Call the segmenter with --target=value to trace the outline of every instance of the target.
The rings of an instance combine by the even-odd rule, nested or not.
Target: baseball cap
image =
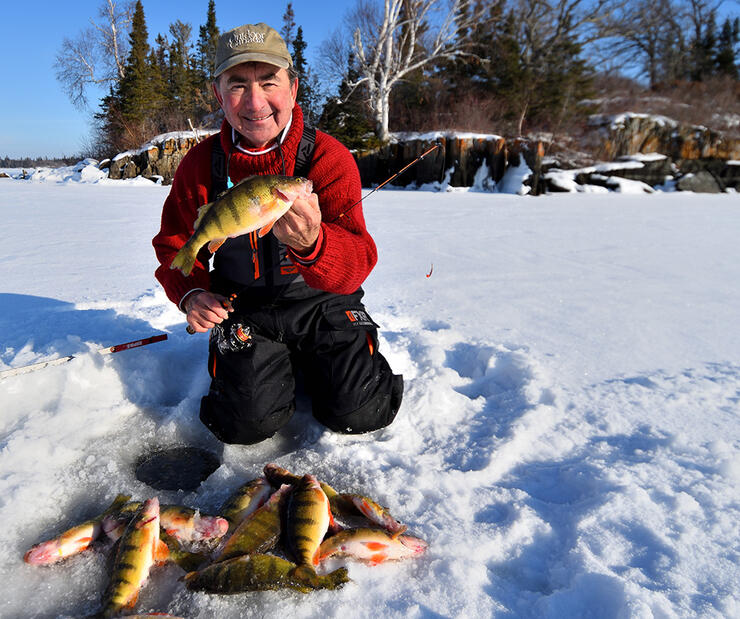
[[[242,25],[219,36],[216,54],[214,78],[232,67],[245,62],[262,62],[270,64],[286,69],[292,66],[292,58],[282,37],[272,28],[264,23]]]

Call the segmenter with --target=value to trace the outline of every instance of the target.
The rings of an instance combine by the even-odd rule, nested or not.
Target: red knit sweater
[[[334,223],[327,223],[338,217],[361,198],[361,183],[357,166],[351,154],[339,141],[318,130],[309,178],[318,197],[323,219],[316,260],[309,265],[305,265],[291,257],[307,284],[314,288],[341,294],[353,293],[366,278],[377,261],[376,246],[366,228],[360,204]],[[152,241],[160,264],[155,273],[170,300],[178,305],[185,294],[195,288],[209,289],[208,265],[199,259],[190,275],[186,277],[178,270],[171,270],[169,266],[174,256],[192,234],[198,208],[207,203],[211,181],[211,161],[212,141],[220,138],[225,154],[232,152],[232,128],[225,120],[220,132],[198,144],[187,153],[177,169],[169,195],[164,203],[160,231]],[[229,174],[234,184],[248,176],[258,174],[283,174],[282,161],[277,149],[262,155],[248,155],[234,148],[229,165]],[[289,131],[281,146],[287,175],[293,175],[297,150],[303,131],[303,117],[300,107],[295,105]]]

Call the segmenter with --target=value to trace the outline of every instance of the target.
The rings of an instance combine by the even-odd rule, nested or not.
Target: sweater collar
[[[267,174],[272,173],[280,174],[282,169],[282,159],[276,143],[274,148],[267,149],[249,154],[245,153],[233,140],[232,135],[233,129],[226,119],[223,119],[220,136],[223,149],[228,156],[233,152],[232,166],[240,168],[244,165],[249,166],[251,173]],[[303,132],[304,125],[301,107],[297,104],[293,107],[291,119],[282,133],[280,144],[280,150],[285,160],[286,171],[290,174],[294,167],[297,151]]]
[[[262,155],[272,151],[279,147],[284,142],[285,138],[289,132],[292,122],[292,113],[285,128],[282,130],[273,144],[267,148],[258,151],[250,150],[240,145],[237,135],[239,135],[233,127],[231,129],[231,140],[237,150],[248,155],[255,156]]]

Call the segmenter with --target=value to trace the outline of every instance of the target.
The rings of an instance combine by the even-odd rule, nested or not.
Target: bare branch
[[[128,45],[128,35],[134,3],[130,0],[121,3],[114,0],[105,0],[99,10],[99,21],[90,19],[91,25],[83,30],[73,39],[65,38],[57,55],[54,65],[56,76],[73,104],[78,107],[86,108],[88,104],[86,92],[90,86],[97,85],[115,84],[123,77]]]
[[[467,3],[463,0],[450,0],[446,9],[439,0],[383,0],[382,8],[368,0],[359,0],[353,15],[353,48],[360,77],[348,86],[355,87],[362,83],[367,87],[369,106],[375,116],[376,130],[379,138],[384,141],[388,139],[389,102],[392,88],[408,75],[441,59],[458,57],[464,54],[473,55],[465,47],[462,32],[480,22],[485,12],[484,2],[470,15],[464,15],[463,8]]]

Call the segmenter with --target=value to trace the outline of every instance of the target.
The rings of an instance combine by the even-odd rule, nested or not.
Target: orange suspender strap
[[[260,276],[260,270],[258,250],[258,244],[259,240],[256,231],[250,233],[250,241],[252,248],[252,256],[254,267],[254,279],[257,280]]]

